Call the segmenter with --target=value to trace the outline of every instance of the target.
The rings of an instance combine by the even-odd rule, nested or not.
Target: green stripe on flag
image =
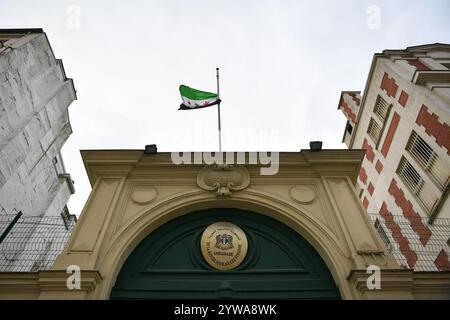
[[[181,95],[189,99],[196,100],[204,100],[218,97],[219,96],[215,93],[207,92],[194,89],[184,85],[180,85],[179,90]]]

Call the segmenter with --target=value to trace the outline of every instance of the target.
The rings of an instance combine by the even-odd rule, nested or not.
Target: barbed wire
[[[22,215],[12,227],[6,236],[0,244],[0,272],[24,272],[50,269],[57,257],[63,250],[76,223],[76,217],[71,215],[66,220],[61,216],[49,216],[39,217]],[[0,217],[0,235],[4,232],[17,216],[10,214],[2,214]]]
[[[450,219],[446,218],[436,218],[432,224],[428,224],[428,219],[424,217],[416,218],[409,220],[405,216],[397,214],[391,216],[393,217],[387,221],[379,214],[375,213],[370,213],[369,215],[385,245],[401,266],[414,269],[416,271],[439,271],[436,265],[436,260],[442,250],[448,254],[449,250],[450,228]],[[415,263],[409,262],[405,254],[405,246],[412,250],[411,255],[416,256],[412,259]],[[404,237],[408,240],[401,245],[396,239]],[[428,235],[426,241],[425,246],[422,241],[420,234]]]

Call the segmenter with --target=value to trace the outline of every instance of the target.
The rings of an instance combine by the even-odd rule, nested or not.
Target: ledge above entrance
[[[245,159],[245,166],[251,175],[252,183],[265,183],[269,180],[273,183],[279,183],[283,184],[297,178],[325,176],[332,177],[347,177],[355,184],[366,150],[329,149],[327,150],[315,151],[303,150],[299,152],[269,152],[269,158],[265,158],[266,163],[258,158],[259,152],[223,152],[224,164],[235,164],[240,159]],[[158,180],[182,180],[186,182],[195,180],[198,170],[206,165],[207,161],[199,162],[194,159],[204,159],[205,154],[214,154],[214,152],[184,152],[184,154],[191,154],[192,164],[175,164],[172,159],[172,152],[160,152],[156,154],[144,154],[144,150],[82,150],[81,155],[92,187],[99,177],[113,177],[126,176],[130,178],[150,178]],[[278,159],[279,170],[274,174],[261,174],[261,168],[268,168],[271,164],[266,161]],[[234,159],[231,163],[226,159]],[[183,152],[173,152],[178,155]],[[216,151],[215,156],[221,154]],[[267,154],[266,151],[260,154]],[[156,170],[148,170],[154,168]]]

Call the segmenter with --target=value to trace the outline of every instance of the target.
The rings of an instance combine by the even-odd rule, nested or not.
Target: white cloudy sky
[[[147,144],[157,143],[159,151],[217,150],[217,112],[215,107],[192,111],[177,111],[180,101],[178,86],[184,84],[204,90],[215,91],[215,67],[221,67],[223,147],[229,151],[248,151],[261,150],[296,151],[307,148],[310,140],[322,140],[325,148],[345,148],[341,141],[346,119],[336,110],[341,90],[363,90],[373,54],[387,48],[396,49],[419,44],[450,41],[450,1],[344,1],[224,0],[98,1],[0,0],[0,28],[19,28],[42,27],[48,36],[56,56],[63,60],[67,75],[74,79],[78,99],[69,108],[71,124],[74,132],[62,149],[67,170],[72,174],[77,191],[69,203],[70,211],[79,215],[90,191],[79,149],[141,149]]]

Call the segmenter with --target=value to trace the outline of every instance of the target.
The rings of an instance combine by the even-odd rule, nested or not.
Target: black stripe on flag
[[[191,110],[203,108],[209,107],[220,103],[222,101],[219,99],[214,102],[205,106],[198,106],[191,108],[193,107],[189,107],[183,104],[181,104],[179,109],[177,110]]]

